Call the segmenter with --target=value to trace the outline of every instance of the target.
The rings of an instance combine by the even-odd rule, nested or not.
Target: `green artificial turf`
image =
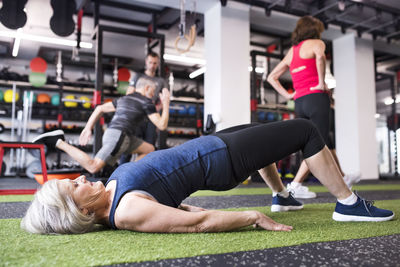
[[[155,234],[105,230],[79,235],[31,235],[19,229],[20,219],[0,219],[0,266],[90,266],[184,257],[189,257],[199,255],[215,254],[296,245],[314,242],[353,239],[395,234],[400,234],[400,220],[396,218],[389,222],[349,223],[342,223],[336,222],[331,219],[334,204],[307,204],[303,210],[294,212],[267,214],[277,221],[294,226],[294,230],[290,233],[284,232],[272,232],[261,230],[256,230],[250,227],[234,232],[223,233],[175,234]],[[393,210],[400,215],[400,200],[376,201],[377,206]],[[257,207],[256,210],[267,212],[265,207]]]
[[[235,188],[227,191],[212,191],[206,190],[198,191],[190,196],[218,196],[241,195],[255,195],[270,194],[273,192],[268,187],[256,188],[250,186],[247,188],[244,186],[239,188]],[[362,191],[378,191],[389,190],[387,191],[396,190],[400,190],[400,184],[382,184],[380,185],[357,185],[353,186],[353,190]],[[13,202],[30,201],[33,199],[33,195],[0,195],[0,202]],[[328,192],[327,188],[320,185],[316,186],[309,186],[309,189],[314,192],[320,193],[321,192]]]
[[[33,199],[33,195],[0,195],[0,202],[14,202],[31,201]]]

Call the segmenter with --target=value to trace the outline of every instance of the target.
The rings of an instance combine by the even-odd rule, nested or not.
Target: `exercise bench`
[[[13,148],[34,149],[39,149],[40,151],[40,156],[42,171],[44,183],[48,180],[47,177],[47,170],[45,156],[44,148],[44,144],[38,144],[26,142],[0,142],[0,174],[1,172],[2,166],[4,153],[4,149],[7,148]]]

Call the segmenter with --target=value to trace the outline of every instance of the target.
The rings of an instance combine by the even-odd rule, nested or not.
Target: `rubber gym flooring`
[[[155,261],[127,262],[121,259],[121,264],[114,260],[110,265],[103,266],[400,266],[400,229],[395,234],[383,235],[364,238],[349,239],[324,242],[298,242],[298,245],[290,246],[276,247],[265,249],[235,251],[227,253],[215,253],[207,255],[191,253],[197,256],[176,258],[162,257]],[[184,203],[200,206],[209,209],[224,209],[254,207],[264,207],[271,204],[271,194],[250,194],[244,195],[235,194],[227,195],[191,196]],[[381,181],[364,181],[360,183],[360,188],[364,185],[369,185],[368,190],[359,191],[360,195],[368,199],[380,201],[400,200],[400,180]],[[26,201],[15,201],[1,200],[0,205],[0,221],[15,218],[21,219],[30,203]],[[1,178],[0,183],[0,190],[11,189],[33,189],[39,187],[34,180],[23,178]],[[335,203],[335,199],[327,192],[318,192],[318,198],[309,200],[301,200],[306,204]],[[6,254],[0,253],[0,266],[13,266],[18,265],[18,261],[11,262]],[[266,187],[261,183],[251,183],[247,185],[241,185],[238,189],[257,189]],[[76,264],[67,260],[61,264],[72,266]],[[52,265],[51,262],[42,263],[38,265]],[[398,211],[394,220],[400,220]],[[384,186],[394,187],[389,189],[378,190],[380,188],[388,188]],[[25,244],[18,244],[20,250]],[[291,212],[291,216],[296,216],[296,212]],[[346,230],[345,223],[342,231]],[[87,261],[86,265],[93,265]]]

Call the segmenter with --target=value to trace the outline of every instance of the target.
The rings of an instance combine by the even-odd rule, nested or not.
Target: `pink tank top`
[[[302,45],[306,40],[304,40],[297,45],[293,46],[293,57],[290,66],[290,71],[292,78],[293,86],[296,92],[294,99],[296,99],[309,94],[316,93],[325,93],[325,90],[310,90],[310,87],[317,86],[319,81],[317,69],[316,64],[316,59],[314,58],[305,59],[300,57],[300,49]]]

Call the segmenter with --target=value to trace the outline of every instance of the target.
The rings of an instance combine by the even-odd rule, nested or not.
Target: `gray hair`
[[[55,179],[47,182],[35,194],[34,199],[29,207],[25,216],[21,222],[21,228],[31,233],[42,234],[71,234],[84,233],[90,231],[94,225],[94,214],[88,215],[83,214],[77,206],[70,195],[62,191],[58,185],[60,181]]]
[[[135,88],[137,89],[146,88],[144,87],[149,86],[155,88],[156,86],[155,82],[152,80],[146,77],[140,77],[136,83]]]

